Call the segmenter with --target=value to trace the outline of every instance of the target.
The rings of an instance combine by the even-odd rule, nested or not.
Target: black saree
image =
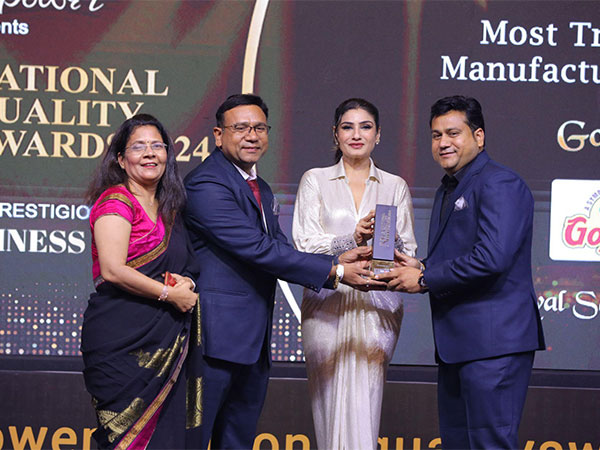
[[[201,356],[201,343],[199,338],[200,314],[198,303],[191,313],[182,313],[169,303],[133,295],[106,281],[98,279],[95,292],[90,297],[83,324],[81,349],[84,361],[84,380],[97,414],[98,426],[93,435],[100,448],[134,449],[153,448],[183,448],[185,444],[185,429],[199,426],[201,421]],[[163,240],[145,253],[127,262],[129,266],[158,281],[163,281],[165,270],[195,279],[186,231],[180,221],[176,221],[170,232],[166,232]]]

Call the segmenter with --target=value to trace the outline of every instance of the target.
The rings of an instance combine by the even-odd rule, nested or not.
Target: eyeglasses
[[[224,126],[221,128],[230,128],[236,133],[241,134],[245,134],[251,132],[251,130],[254,130],[256,134],[267,134],[272,127],[262,123],[253,126],[248,123],[238,123],[228,126]]]
[[[145,151],[148,145],[151,149],[151,150],[155,152],[159,152],[167,149],[167,145],[161,142],[152,142],[146,141],[145,143],[137,142],[126,148],[127,149],[134,153],[141,153]]]

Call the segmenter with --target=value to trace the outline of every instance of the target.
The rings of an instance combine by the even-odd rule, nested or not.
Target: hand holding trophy
[[[371,263],[372,250],[370,247],[360,246],[341,254],[339,258],[339,264],[343,265],[344,269],[343,277],[341,278],[340,282],[354,288],[364,291],[371,289],[386,289],[386,283],[379,281],[373,280],[374,273],[368,269]]]
[[[397,206],[377,204],[375,212],[375,222],[373,240],[373,252],[371,266],[371,270],[375,275],[382,274],[391,270],[394,266],[394,261],[395,239],[396,235],[395,230],[397,215]]]

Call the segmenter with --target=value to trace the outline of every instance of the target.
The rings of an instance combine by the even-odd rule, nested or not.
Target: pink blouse
[[[94,225],[97,219],[108,214],[119,215],[132,224],[127,255],[127,262],[147,253],[158,246],[162,241],[165,235],[165,228],[160,215],[156,224],[150,219],[141,205],[132,193],[123,186],[114,186],[103,192],[91,209],[89,220],[92,233],[92,257],[93,265],[92,269],[94,281],[100,276],[100,268],[94,236]]]

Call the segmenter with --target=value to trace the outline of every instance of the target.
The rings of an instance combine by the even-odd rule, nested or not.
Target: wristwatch
[[[339,283],[343,278],[344,274],[344,266],[341,264],[336,264],[335,278],[333,282],[333,287],[334,291],[338,287]]]
[[[426,282],[425,283],[423,272],[421,272],[419,277],[418,280],[418,285],[420,286],[421,290],[421,292],[427,292],[428,290],[428,288]]]

